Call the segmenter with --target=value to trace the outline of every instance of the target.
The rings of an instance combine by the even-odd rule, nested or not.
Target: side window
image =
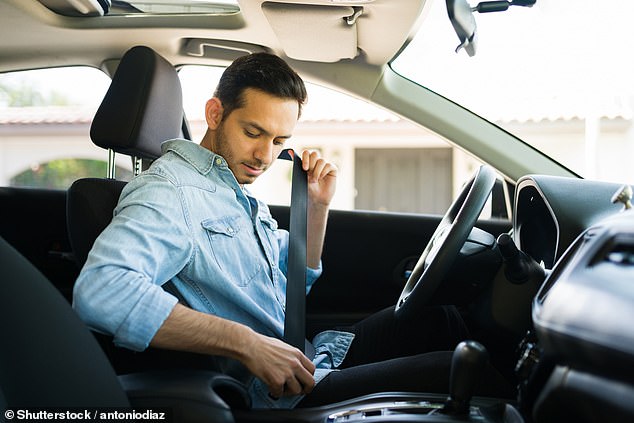
[[[106,177],[107,152],[91,144],[89,136],[90,123],[110,83],[110,79],[98,69],[86,67],[66,67],[15,72],[0,74],[0,162],[0,186],[15,186],[65,189],[75,180],[82,177]],[[124,179],[130,175],[131,163],[117,162],[117,178]]]
[[[452,200],[477,168],[479,162],[431,132],[375,106],[347,95],[313,84],[307,84],[308,98],[292,139],[287,145],[299,151],[307,148],[320,150],[323,155],[336,163],[339,169],[337,191],[331,207],[338,209],[442,214],[446,211]],[[185,66],[180,71],[186,114],[189,120],[194,141],[199,142],[206,129],[204,110],[206,100],[212,96],[223,69],[200,66]],[[291,166],[280,160],[248,189],[269,204],[290,204]]]

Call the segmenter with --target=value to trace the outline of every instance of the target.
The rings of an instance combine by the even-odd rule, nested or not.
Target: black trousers
[[[461,341],[469,338],[469,333],[463,320],[456,308],[452,306],[432,306],[422,310],[419,319],[395,319],[393,307],[385,309],[351,326],[339,329],[354,333],[355,337],[348,353],[340,368],[327,376],[299,403],[297,407],[309,407],[328,404],[372,393],[391,391],[448,393],[450,366],[453,348]],[[486,370],[476,394],[486,396],[511,396],[512,391],[505,379],[490,365]]]

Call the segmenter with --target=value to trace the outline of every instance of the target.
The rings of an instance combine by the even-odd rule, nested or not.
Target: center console
[[[278,422],[282,421],[326,423],[415,422],[486,422],[524,423],[524,421],[517,409],[507,401],[493,398],[472,397],[488,359],[488,353],[482,345],[474,341],[464,341],[459,344],[453,352],[450,376],[450,395],[391,392],[367,395],[330,405],[305,409],[285,410],[234,411],[236,422]]]

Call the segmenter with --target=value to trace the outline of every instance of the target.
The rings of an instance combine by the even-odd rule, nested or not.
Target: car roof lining
[[[0,61],[0,72],[9,70],[84,64],[108,71],[132,45],[144,45],[152,48],[176,66],[190,64],[226,66],[238,56],[246,52],[267,51],[285,58],[306,80],[337,89],[370,100],[385,65],[411,37],[419,23],[416,19],[428,0],[361,0],[345,3],[347,7],[337,6],[330,0],[296,0],[274,1],[252,0],[240,2],[241,13],[223,15],[142,15],[91,17],[67,17],[55,13],[36,0],[6,0],[0,3],[0,14],[25,29],[23,37],[12,37],[9,31],[12,25],[0,27],[0,47],[5,60]],[[356,7],[363,7],[363,12],[349,28],[334,28],[332,36],[326,37],[314,30],[325,16],[333,22],[333,15],[346,15]],[[271,25],[264,9],[277,10],[291,10],[297,22],[290,24],[295,30],[286,32],[280,28],[285,24],[274,11]],[[338,11],[324,14],[326,6]],[[346,46],[334,49],[332,44]],[[359,76],[359,64],[363,68]]]
[[[381,65],[390,60],[408,40],[425,0],[379,0],[348,3],[344,7],[329,0],[304,1],[288,0],[283,2],[254,0],[242,1],[240,13],[221,15],[192,14],[188,15],[125,15],[86,17],[67,17],[55,13],[36,0],[7,0],[0,4],[0,12],[5,18],[20,22],[21,28],[37,27],[37,31],[24,31],[28,36],[16,37],[8,32],[13,26],[0,27],[0,47],[9,60],[2,61],[27,68],[82,63],[99,67],[104,57],[119,58],[132,45],[145,45],[154,49],[173,63],[182,63],[186,59],[208,65],[211,53],[203,57],[184,56],[188,51],[182,47],[191,39],[214,39],[263,46],[275,53],[295,60],[333,62],[359,56],[370,64]],[[349,16],[353,6],[364,8],[353,25],[346,25],[343,19],[337,25],[335,16]],[[101,39],[108,41],[99,49]],[[9,70],[0,64],[0,71]]]
[[[354,8],[350,6],[332,6],[279,3],[267,1],[262,4],[262,10],[286,55],[291,59],[324,62],[335,62],[342,59],[352,59],[358,54],[357,27],[356,20],[350,24],[346,23],[346,18],[352,18],[356,13]],[[311,34],[311,37],[297,36],[299,34]]]

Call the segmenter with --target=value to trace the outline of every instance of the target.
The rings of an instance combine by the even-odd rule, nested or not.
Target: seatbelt
[[[307,199],[308,195],[307,182],[307,173],[303,170],[300,156],[291,149],[286,149],[280,154],[279,158],[293,161],[289,233],[289,246],[287,272],[286,302],[284,332],[284,341],[289,344],[303,351],[308,358],[312,359],[315,354],[313,345],[307,341],[305,334],[306,314],[306,293],[307,243]]]
[[[307,240],[307,174],[302,168],[301,158],[291,149],[285,149],[280,154],[278,158],[293,161],[290,215],[289,234],[289,247],[287,269],[286,305],[285,312],[284,337],[285,342],[299,349],[310,359],[314,359],[315,351],[313,346],[305,337],[306,313],[306,296]],[[182,304],[188,306],[187,302],[171,280],[163,284],[163,289],[175,296]]]

